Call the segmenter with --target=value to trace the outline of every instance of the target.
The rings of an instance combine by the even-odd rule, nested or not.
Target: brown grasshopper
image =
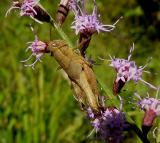
[[[81,105],[84,106],[87,104],[87,106],[89,106],[94,110],[92,111],[98,112],[100,111],[99,94],[97,87],[97,83],[96,80],[95,75],[90,64],[81,56],[75,52],[72,48],[69,48],[68,44],[63,40],[54,40],[49,42],[48,43],[48,49],[54,57],[63,70],[67,73],[68,76],[71,81],[71,83],[77,98]]]

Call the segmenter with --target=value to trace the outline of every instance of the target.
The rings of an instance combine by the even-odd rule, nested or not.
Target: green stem
[[[150,143],[150,142],[147,137],[148,136],[144,135],[142,131],[138,128],[136,124],[130,124],[131,129],[134,131],[141,140],[143,143]]]
[[[61,27],[57,24],[56,23],[56,22],[53,18],[50,22],[51,25],[56,29],[58,33],[62,38],[64,40],[69,44],[69,46],[73,48],[74,47],[71,41],[68,37],[64,32]]]

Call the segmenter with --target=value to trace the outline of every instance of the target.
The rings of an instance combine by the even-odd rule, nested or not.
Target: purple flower
[[[104,112],[102,112],[100,116],[96,117],[93,119],[92,119],[91,123],[94,128],[102,140],[104,140],[108,143],[120,143],[122,140],[123,136],[123,132],[126,127],[126,123],[125,114],[122,112],[116,109],[117,108],[109,107],[111,108],[107,108]]]
[[[136,61],[130,61],[131,55],[134,49],[134,43],[133,46],[130,50],[130,55],[129,53],[128,59],[112,58],[111,56],[111,62],[110,66],[114,68],[116,70],[117,74],[115,82],[118,83],[120,80],[125,83],[126,82],[132,80],[137,83],[139,81],[141,81],[149,86],[154,89],[158,89],[149,83],[143,80],[142,77],[143,70],[146,66],[146,65],[142,67],[143,66],[140,66],[138,67],[135,62]]]
[[[141,109],[145,111],[150,110],[154,111],[156,115],[156,116],[160,116],[160,100],[156,99],[151,97],[152,98],[146,97],[148,98],[145,98],[141,100],[140,99],[139,105]]]
[[[12,4],[12,5],[6,13],[6,17],[8,14],[13,9],[20,9],[20,16],[28,16],[30,17],[37,22],[42,24],[41,20],[42,21],[50,22],[48,21],[50,21],[50,17],[48,13],[39,5],[39,1],[41,0],[23,0],[23,2],[22,3],[18,1],[14,1]]]
[[[110,107],[106,108],[98,114],[94,114],[94,112],[90,109],[92,108],[88,108],[87,113],[90,118],[92,126],[93,126],[97,133],[100,138],[108,143],[120,143],[122,141],[123,137],[123,133],[124,131],[128,126],[126,122],[125,114],[122,111],[122,99],[119,95],[120,101],[120,108],[119,110],[114,107]]]
[[[158,91],[156,97],[157,98],[149,97],[149,96],[145,98],[142,99],[136,92],[135,95],[135,96],[139,98],[139,100],[140,100],[138,104],[141,109],[145,111],[145,114],[143,120],[143,127],[151,127],[153,123],[155,118],[158,116],[160,116],[160,101],[158,98],[157,100],[158,93]]]
[[[38,14],[37,13],[34,9],[34,5],[35,6],[38,4],[39,0],[24,0],[21,6],[20,16],[24,16],[25,15],[32,17],[35,17],[33,16]]]
[[[90,119],[94,119],[95,116],[94,113],[93,113],[91,108],[89,107],[87,110],[88,116]]]
[[[36,58],[36,60],[31,64],[24,65],[27,66],[32,67],[33,70],[35,65],[39,60],[41,63],[41,57],[43,56],[47,49],[46,50],[47,46],[47,43],[40,41],[37,36],[35,36],[35,40],[32,42],[28,42],[32,44],[26,49],[26,51],[31,50],[32,54],[25,60],[21,61],[22,62],[26,62],[32,58],[32,56],[35,56]]]
[[[70,0],[69,4],[70,8],[71,9],[73,10],[75,17],[75,19],[73,23],[72,22],[72,26],[71,28],[75,29],[75,33],[77,34],[82,33],[88,33],[92,34],[96,32],[100,33],[98,32],[102,31],[109,32],[113,30],[114,29],[116,24],[119,20],[117,21],[112,25],[103,25],[99,20],[97,14],[97,10],[96,1],[94,0],[94,6],[92,14],[88,15],[87,13],[86,15],[85,6],[85,0],[81,0],[78,4],[78,1],[76,0]]]

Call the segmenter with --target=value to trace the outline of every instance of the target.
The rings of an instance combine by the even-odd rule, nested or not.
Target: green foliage
[[[33,71],[32,69],[24,67],[20,61],[30,55],[25,53],[25,49],[27,46],[25,43],[34,39],[34,35],[30,30],[28,24],[31,23],[35,28],[40,39],[46,40],[60,38],[56,30],[52,29],[51,37],[49,32],[51,27],[47,24],[39,25],[28,18],[24,17],[18,17],[18,12],[13,12],[6,18],[4,18],[5,13],[9,7],[10,2],[5,0],[1,0],[0,19],[0,25],[1,29],[0,36],[0,96],[0,143],[52,143],[58,143],[62,142],[67,143],[77,143],[84,142],[93,143],[97,142],[93,136],[87,137],[90,133],[92,129],[84,113],[80,111],[79,106],[73,96],[73,94],[67,81],[62,76],[59,69],[57,70],[58,65],[53,58],[48,55],[43,56],[43,62],[36,65],[36,69]],[[103,23],[109,24],[114,22],[120,15],[125,17],[117,24],[117,28],[111,33],[102,33],[99,35],[94,35],[87,51],[87,56],[91,55],[93,59],[97,61],[98,64],[94,66],[94,70],[97,76],[100,86],[102,86],[102,95],[113,97],[111,91],[115,73],[108,65],[110,64],[97,59],[100,57],[109,59],[109,54],[113,56],[126,58],[129,52],[129,48],[135,41],[135,50],[132,59],[135,59],[139,65],[144,65],[149,57],[153,57],[153,58],[146,70],[151,71],[151,74],[145,73],[143,78],[147,81],[155,85],[160,85],[159,74],[160,65],[159,63],[160,59],[159,52],[160,42],[156,39],[151,39],[151,38],[156,30],[153,24],[146,29],[137,19],[144,16],[143,10],[141,8],[134,0],[126,1],[128,0],[121,1],[113,0],[111,1],[99,1],[98,4],[99,10]],[[148,91],[152,97],[155,95],[155,91],[151,90],[141,83],[135,86],[132,82],[125,86],[121,94],[124,99],[124,110],[140,127],[143,113],[136,108],[136,103],[133,93],[137,90],[141,96],[145,96]],[[73,17],[74,16],[70,13],[67,20],[62,28],[67,34],[74,45],[78,39],[70,28]],[[58,1],[48,0],[41,3],[49,12],[54,17],[55,17]],[[140,143],[140,141],[135,134],[131,133],[126,136],[125,143]],[[116,103],[116,106],[119,107],[118,99],[114,98],[110,104]],[[158,134],[157,141],[160,141],[160,136]],[[133,110],[129,101],[133,104],[134,108]],[[156,126],[160,124],[157,119]],[[151,133],[149,137],[153,140]]]

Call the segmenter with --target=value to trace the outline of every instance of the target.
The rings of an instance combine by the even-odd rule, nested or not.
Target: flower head
[[[99,20],[97,14],[97,10],[96,1],[94,0],[94,6],[92,14],[86,14],[85,7],[85,0],[81,0],[78,4],[78,1],[76,0],[70,0],[69,4],[70,8],[71,9],[73,10],[75,17],[75,19],[73,23],[72,22],[72,26],[71,28],[75,29],[75,33],[77,34],[82,33],[87,33],[94,34],[92,33],[103,31],[108,32],[112,31],[115,27],[115,25],[118,21],[116,22],[112,25],[103,25]]]
[[[42,24],[42,20],[43,21],[49,22],[51,18],[47,12],[39,5],[39,1],[41,0],[23,0],[23,2],[22,3],[18,1],[14,1],[12,4],[12,5],[6,13],[6,17],[8,14],[13,9],[20,9],[20,16],[28,16],[30,17],[37,22]]]
[[[148,98],[145,98],[141,100],[140,99],[139,105],[141,109],[145,111],[150,110],[154,111],[156,115],[156,116],[160,116],[160,100],[156,99],[151,97],[152,98],[146,97]]]
[[[92,112],[91,108],[88,108],[87,112],[88,114],[88,116],[91,121],[92,126],[93,126],[100,138],[104,140],[108,143],[119,143],[121,142],[123,138],[123,134],[124,130],[128,127],[126,121],[125,115],[122,111],[122,99],[119,95],[120,101],[120,108],[119,110],[114,107],[109,107],[104,109],[101,113],[97,115]]]
[[[128,59],[112,58],[111,57],[111,62],[110,66],[115,68],[116,72],[117,72],[117,76],[116,81],[117,83],[120,79],[121,80],[124,82],[131,80],[136,81],[134,82],[138,82],[141,79],[143,71],[143,67],[142,66],[138,67],[137,66],[135,62],[136,61],[130,61],[131,56],[131,52],[135,49],[134,48],[133,46],[130,50],[130,55],[129,53]]]
[[[143,120],[143,127],[147,127],[151,127],[153,123],[155,118],[158,116],[160,116],[160,102],[159,98],[158,100],[156,95],[156,98],[150,97],[149,96],[145,98],[142,99],[137,93],[135,95],[139,98],[139,102],[138,104],[141,109],[145,111],[145,114]],[[158,92],[157,90],[157,94],[158,96]],[[147,128],[143,128],[145,129]]]
[[[12,4],[11,8],[7,11],[6,15],[6,17],[8,13],[13,9],[20,9],[20,16],[25,16],[23,15],[28,16],[29,16],[33,18],[35,14],[36,16],[37,14],[37,13],[34,8],[38,3],[40,1],[38,0],[39,1],[35,0],[23,0],[23,2],[22,3],[18,1],[14,1]]]
[[[138,81],[142,81],[143,83],[148,85],[149,86],[154,89],[158,89],[157,88],[142,79],[142,75],[143,71],[146,66],[146,65],[142,67],[143,66],[140,66],[138,67],[135,62],[130,60],[132,52],[134,49],[134,43],[132,48],[131,46],[130,52],[128,58],[128,59],[112,58],[111,56],[111,62],[110,66],[114,68],[116,70],[117,74],[115,82],[115,84],[120,82],[120,81],[124,83],[126,83],[128,81],[132,80],[137,83]]]
[[[36,0],[24,0],[22,3],[21,7],[20,16],[25,16],[23,15],[34,17],[34,15],[37,15],[37,13],[34,9],[34,5],[35,6],[38,4],[39,0],[38,1]]]
[[[47,44],[47,43],[40,41],[37,36],[35,36],[35,40],[32,42],[28,42],[32,44],[26,49],[26,51],[31,50],[32,54],[25,60],[21,61],[22,62],[26,62],[31,59],[32,56],[35,56],[36,58],[36,59],[32,64],[26,65],[24,66],[28,66],[33,68],[33,70],[35,65],[39,60],[41,63],[41,58],[44,54],[46,52]]]
[[[92,118],[90,119],[92,119],[91,123],[94,128],[98,134],[100,138],[106,141],[106,142],[113,143],[120,143],[122,141],[124,129],[127,127],[126,124],[125,114],[117,109],[113,107],[109,107],[97,117],[95,116],[96,117],[91,116]],[[91,114],[92,115],[94,114],[90,112],[89,118]]]

